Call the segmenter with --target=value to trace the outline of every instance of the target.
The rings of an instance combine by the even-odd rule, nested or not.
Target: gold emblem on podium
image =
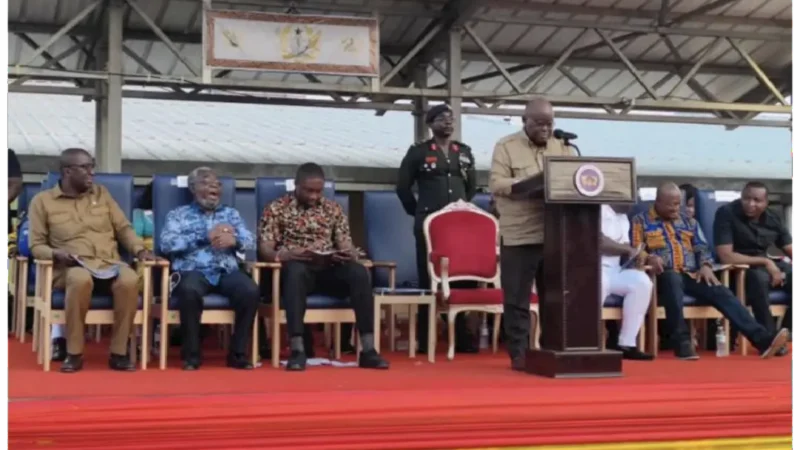
[[[590,164],[586,164],[579,167],[576,171],[574,177],[574,184],[577,191],[582,195],[586,197],[594,197],[600,194],[604,190],[605,181],[603,173],[597,166]]]

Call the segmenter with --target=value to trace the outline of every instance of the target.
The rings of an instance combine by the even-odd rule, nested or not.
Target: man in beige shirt
[[[525,354],[530,338],[530,299],[534,279],[538,274],[543,251],[544,229],[544,204],[542,199],[512,198],[511,193],[513,183],[543,172],[544,157],[552,155],[577,156],[574,149],[553,136],[554,112],[550,102],[542,98],[536,98],[527,103],[523,116],[523,130],[500,139],[495,146],[492,159],[489,185],[499,215],[501,242],[501,285],[504,296],[504,328],[513,370],[525,370]],[[543,292],[540,280],[538,291]]]
[[[118,249],[119,244],[142,261],[154,259],[152,253],[147,251],[123,212],[105,187],[93,184],[94,160],[85,149],[71,148],[62,152],[60,160],[61,178],[56,186],[35,196],[29,208],[30,232],[30,250],[36,260],[53,260],[53,289],[65,291],[65,309],[67,336],[67,357],[61,368],[62,373],[82,370],[85,328],[85,319],[93,292],[100,294],[110,293],[113,297],[114,319],[109,365],[112,370],[131,371],[135,368],[126,355],[127,342],[138,306],[138,277],[135,271],[122,261]],[[119,274],[109,279],[97,279],[80,263],[93,270],[117,269]]]

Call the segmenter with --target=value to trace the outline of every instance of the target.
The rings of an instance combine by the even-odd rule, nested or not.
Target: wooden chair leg
[[[251,363],[254,368],[257,366],[259,359],[259,332],[258,334],[259,318],[258,313],[255,313],[254,321],[251,333],[252,334],[251,353]]]
[[[726,337],[726,341],[725,343],[726,349],[726,354],[730,354],[731,343],[730,340],[730,335],[731,327],[730,323],[731,322],[724,318],[723,323],[723,331]]]
[[[380,300],[376,299],[375,304],[374,310],[375,312],[373,326],[374,342],[374,346],[377,352],[380,353],[382,336],[381,327],[381,319],[382,305]]]
[[[42,325],[41,348],[41,352],[44,371],[49,373],[50,369],[52,356],[51,353],[52,348],[51,341],[51,323],[49,311],[45,316],[45,320]]]
[[[645,352],[645,347],[646,349],[645,341],[647,325],[644,321],[641,326],[637,337],[637,345],[639,350],[643,352]]]
[[[740,330],[738,333],[737,340],[737,344],[739,348],[739,353],[743,356],[747,356],[749,351],[749,342],[741,332]]]
[[[455,354],[455,320],[458,312],[452,309],[448,309],[447,313],[448,341],[448,349],[447,356],[448,360],[453,361]]]
[[[34,345],[33,350],[35,353],[37,360],[37,364],[42,365],[43,363],[42,357],[43,351],[41,345],[42,340],[40,336],[37,336],[37,339],[33,340]],[[37,329],[41,332],[43,325],[40,323],[45,319],[40,315],[35,318],[35,324]]]
[[[323,328],[324,334],[324,344],[326,349],[330,349],[332,346],[332,333],[331,324],[329,323],[325,323]]]
[[[435,355],[438,338],[437,323],[437,314],[435,302],[430,302],[428,309],[428,359],[430,363],[435,363]]]
[[[396,342],[397,338],[396,333],[396,318],[395,309],[394,305],[388,305],[388,316],[389,338],[389,347],[391,352],[396,351]]]
[[[165,370],[167,365],[167,358],[169,335],[168,331],[169,325],[166,317],[162,316],[160,326],[159,358],[159,366],[160,370]]]
[[[492,346],[492,350],[493,354],[497,353],[499,346],[499,341],[501,321],[502,315],[499,313],[495,313],[494,316],[493,325]]]
[[[271,339],[272,353],[271,358],[272,362],[272,366],[276,369],[280,367],[280,342],[281,338],[280,321],[278,317],[273,317],[270,326]]]
[[[600,350],[605,351],[606,349],[606,342],[608,338],[608,330],[606,326],[606,320],[601,320],[602,334],[600,345]]]
[[[32,326],[32,350],[35,351],[37,350],[40,337],[39,335],[41,324],[41,313],[34,306],[34,320]],[[20,338],[20,342],[24,343],[25,337],[25,333],[23,330],[23,334]],[[21,326],[26,327],[25,320],[24,319]]]
[[[341,360],[342,335],[341,325],[342,324],[338,323],[333,324],[334,328],[334,360]]]
[[[409,358],[415,358],[417,349],[417,329],[416,327],[417,323],[418,305],[409,305],[409,335],[408,339],[409,347]]]

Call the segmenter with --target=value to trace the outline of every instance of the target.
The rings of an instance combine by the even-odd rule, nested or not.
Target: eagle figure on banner
[[[308,25],[289,24],[281,28],[279,32],[282,59],[288,61],[298,60],[305,61],[315,60],[320,51],[319,44],[320,44],[321,32]]]

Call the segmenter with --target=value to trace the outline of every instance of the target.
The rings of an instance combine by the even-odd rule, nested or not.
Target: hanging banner
[[[329,16],[316,16],[239,11],[206,10],[203,34],[204,60],[208,67],[221,69],[275,71],[375,77],[380,76],[379,51],[379,26],[377,18],[360,18]]]

